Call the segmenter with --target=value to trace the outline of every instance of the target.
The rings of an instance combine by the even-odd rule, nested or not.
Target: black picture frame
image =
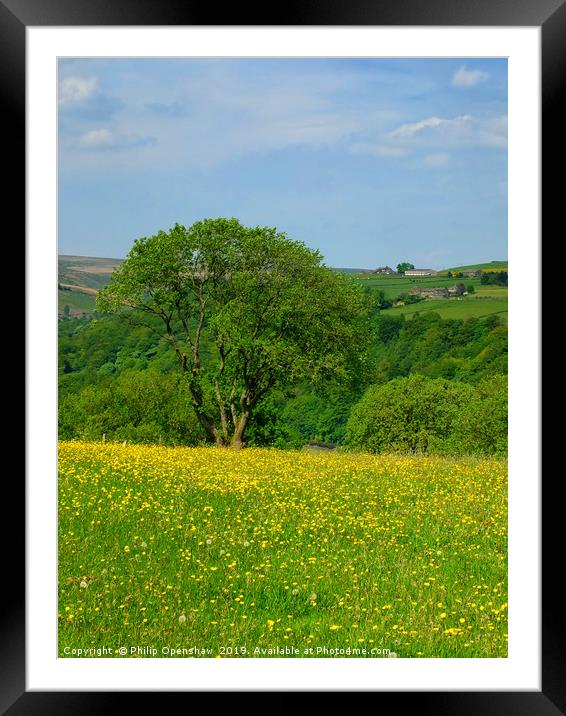
[[[372,3],[367,0],[333,0],[332,4],[308,0],[267,8],[259,17],[256,10],[236,4],[221,9],[170,0],[117,0],[110,4],[91,0],[0,0],[0,93],[4,131],[9,155],[10,179],[4,187],[5,202],[14,224],[13,237],[19,236],[25,221],[25,31],[28,26],[111,26],[296,25],[467,26],[541,26],[542,54],[543,183],[546,193],[543,205],[544,226],[560,226],[558,214],[562,206],[562,182],[554,178],[562,175],[560,147],[564,147],[562,102],[566,75],[566,0],[380,0]],[[500,715],[504,714],[552,716],[566,712],[566,642],[564,638],[563,598],[559,583],[562,512],[558,491],[560,475],[544,484],[542,524],[543,555],[542,666],[542,690],[538,692],[373,692],[377,709],[416,708],[419,713]],[[0,657],[0,709],[12,716],[24,714],[95,714],[114,707],[133,709],[132,693],[27,692],[25,686],[25,537],[23,527],[17,526],[17,539],[11,526],[4,538],[5,556],[4,575],[10,575],[3,591],[8,603],[0,613],[1,636]],[[24,483],[22,479],[4,504],[24,505]],[[147,708],[163,708],[152,692],[140,694]],[[220,13],[223,23],[214,21]]]

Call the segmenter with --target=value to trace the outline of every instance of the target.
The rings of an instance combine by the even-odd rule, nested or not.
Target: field
[[[460,318],[479,317],[495,313],[506,317],[507,309],[507,289],[502,287],[482,286],[479,278],[448,278],[442,274],[428,278],[412,278],[400,276],[380,276],[361,273],[362,269],[346,268],[336,268],[340,272],[356,275],[364,286],[383,291],[386,299],[391,300],[415,286],[447,287],[463,281],[466,286],[473,285],[476,293],[467,297],[456,305],[454,301],[445,300],[429,301],[417,304],[390,309],[392,314],[404,313],[409,319],[414,313],[434,310],[444,318]],[[59,291],[59,315],[64,316],[65,305],[69,305],[68,316],[91,315],[95,310],[95,293],[108,283],[113,269],[121,264],[121,259],[69,256],[60,255],[59,260],[59,283],[65,286],[72,286],[71,290]],[[457,271],[479,268],[484,271],[507,270],[507,261],[494,261],[489,263],[458,267],[450,270]],[[494,302],[475,302],[481,296],[498,299]]]
[[[474,264],[455,267],[444,269],[446,271],[459,272],[469,270],[481,270],[485,272],[508,270],[508,261],[490,261],[492,262]]]
[[[383,291],[386,299],[393,299],[404,293],[408,292],[412,288],[416,286],[435,287],[448,287],[463,282],[466,286],[473,285],[476,291],[481,287],[480,278],[455,278],[439,277],[413,278],[397,276],[393,277],[383,276],[367,276],[361,275],[358,277],[364,286]]]
[[[58,264],[59,282],[64,283],[73,284],[98,289],[106,285],[113,270],[122,263],[121,259],[60,255],[58,258]]]
[[[64,315],[65,305],[69,306],[69,316],[88,315],[94,313],[96,292],[109,282],[112,271],[122,262],[118,259],[59,255],[58,260],[58,283],[71,289],[58,291],[59,317]]]
[[[508,303],[506,297],[496,295],[480,297],[473,296],[465,297],[461,300],[451,299],[426,300],[418,303],[387,309],[387,315],[397,315],[404,314],[407,319],[418,313],[422,315],[427,312],[433,311],[439,314],[442,318],[465,319],[496,314],[505,321],[507,320]]]
[[[130,656],[207,656],[211,657],[334,656],[465,657],[507,657],[507,463],[501,460],[379,456],[333,452],[288,452],[265,449],[172,448],[98,443],[62,442],[59,449],[59,656],[74,656],[76,649],[126,648]]]
[[[459,299],[429,299],[413,304],[393,307],[386,310],[386,315],[397,315],[404,314],[407,318],[430,311],[436,312],[443,318],[464,319],[497,314],[505,320],[507,316],[508,304],[508,288],[492,285],[482,286],[479,278],[448,278],[440,276],[427,278],[413,278],[378,276],[359,276],[360,281],[365,285],[375,290],[383,291],[385,298],[389,300],[395,299],[402,293],[407,292],[415,286],[438,287],[449,287],[461,282],[468,286],[473,284],[475,292]]]
[[[95,303],[95,295],[84,293],[83,291],[74,289],[64,290],[58,289],[58,312],[59,316],[65,315],[65,306],[69,306],[69,316],[77,316],[85,314],[89,314],[94,311]]]

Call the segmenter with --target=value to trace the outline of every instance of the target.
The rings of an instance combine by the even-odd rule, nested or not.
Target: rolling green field
[[[65,305],[69,306],[71,316],[80,315],[86,313],[88,314],[94,312],[96,295],[89,295],[77,290],[58,290],[58,312],[60,316],[64,314],[64,309]]]
[[[439,277],[421,278],[374,276],[357,276],[364,285],[374,289],[383,291],[386,299],[394,299],[402,293],[408,292],[412,288],[416,286],[435,287],[446,287],[453,286],[458,283],[464,283],[466,286],[473,285],[476,291],[482,286],[479,278],[462,278],[458,279],[454,278]]]
[[[120,259],[59,255],[58,260],[58,278],[59,284],[84,288],[93,291],[98,291],[109,283],[112,271],[121,263]],[[96,295],[83,292],[74,288],[65,291],[59,290],[58,294],[59,304],[58,312],[59,316],[64,316],[64,305],[69,306],[71,316],[88,315],[93,314],[95,307]]]
[[[359,273],[360,269],[344,268],[336,268],[337,271],[355,275],[366,286],[383,292],[386,299],[391,300],[408,291],[415,286],[440,287],[452,286],[459,282],[474,286],[476,294],[465,299],[456,309],[448,300],[429,301],[418,304],[420,308],[416,309],[414,305],[389,309],[394,313],[401,313],[411,316],[417,311],[437,310],[443,317],[463,318],[477,317],[494,313],[501,314],[506,313],[507,289],[493,286],[482,286],[479,278],[448,278],[443,275],[427,278],[414,278],[398,276],[374,276],[370,274]],[[59,256],[59,282],[98,290],[109,282],[111,273],[114,267],[119,265],[121,261],[116,259],[85,257]],[[73,289],[69,291],[59,291],[59,315],[62,317],[65,303],[69,305],[71,316],[93,314],[95,306],[95,297]],[[493,270],[506,270],[508,265],[506,261],[495,261],[487,263],[456,267],[445,271],[457,271],[479,269],[486,271]],[[470,303],[473,297],[489,296],[499,301],[494,305]]]
[[[100,289],[108,283],[112,271],[122,263],[120,259],[60,255],[58,258],[58,268],[59,282],[96,289]]]
[[[429,299],[413,304],[401,306],[396,306],[386,309],[387,315],[398,315],[402,314],[409,318],[417,313],[421,314],[430,311],[436,312],[444,318],[464,319],[495,314],[505,318],[507,314],[508,302],[508,288],[492,285],[482,286],[479,278],[462,278],[458,279],[442,277],[418,278],[388,277],[376,276],[364,277],[360,276],[360,281],[371,289],[383,291],[385,299],[392,300],[416,286],[437,287],[449,287],[461,282],[468,286],[473,284],[475,292],[459,299],[454,298],[446,299]]]
[[[393,307],[387,310],[387,315],[398,315],[402,314],[409,318],[417,314],[422,314],[432,311],[439,314],[442,318],[465,319],[474,317],[478,318],[484,316],[497,314],[505,321],[507,317],[508,302],[506,297],[490,296],[480,297],[464,297],[460,300],[454,299],[432,299],[409,305]]]
[[[455,267],[444,269],[443,272],[446,271],[459,272],[469,270],[482,270],[483,272],[508,270],[508,261],[493,261],[489,262]]]
[[[59,444],[59,656],[120,656],[119,647],[129,656],[270,657],[507,657],[507,463],[499,459],[457,459],[259,449],[175,448],[72,442]]]

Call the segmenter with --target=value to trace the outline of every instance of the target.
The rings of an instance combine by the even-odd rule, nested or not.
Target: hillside
[[[449,278],[441,273],[436,276],[424,278],[397,276],[358,275],[359,280],[372,291],[380,292],[384,300],[394,303],[403,294],[418,286],[429,288],[446,288],[462,282],[467,288],[473,285],[473,292],[463,296],[445,299],[429,299],[408,305],[396,305],[386,309],[387,314],[394,315],[404,314],[408,318],[412,318],[414,315],[432,311],[439,313],[444,318],[466,318],[487,316],[496,314],[506,321],[507,314],[508,292],[507,286],[482,285],[480,278]]]
[[[445,273],[449,271],[453,272],[460,272],[470,270],[481,270],[485,272],[496,271],[508,271],[508,261],[491,261],[491,262],[460,266],[443,269],[440,273]]]
[[[124,260],[113,258],[60,255],[59,260],[59,316],[77,317],[90,315],[94,312],[96,293],[108,283],[112,272]],[[463,318],[485,316],[495,314],[505,318],[507,313],[507,287],[481,286],[479,278],[468,278],[463,281],[474,286],[475,293],[460,299],[434,300],[389,309],[395,314],[404,313],[408,318],[417,313],[436,311],[444,317]],[[508,269],[508,261],[492,261],[492,262],[448,268],[441,271],[434,277],[419,278],[398,276],[380,276],[367,273],[368,269],[342,268],[335,268],[336,271],[356,275],[369,289],[381,291],[386,300],[393,300],[416,285],[431,287],[447,287],[455,284],[456,279],[445,277],[448,271],[455,272],[478,269],[485,271],[500,271]]]
[[[59,316],[65,315],[73,317],[91,314],[94,310],[96,293],[109,282],[112,271],[122,263],[122,259],[60,255],[58,259],[58,280]]]

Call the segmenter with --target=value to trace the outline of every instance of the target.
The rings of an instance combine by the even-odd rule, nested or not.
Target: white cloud
[[[125,149],[154,143],[156,141],[154,137],[150,136],[143,136],[132,134],[117,134],[106,128],[101,128],[88,131],[73,140],[71,145],[79,149],[88,150],[108,150]]]
[[[433,153],[425,156],[423,160],[423,164],[428,167],[441,167],[445,166],[449,163],[450,159],[449,155],[445,153]]]
[[[291,66],[280,68],[276,74],[268,71],[269,63],[259,65],[252,77],[237,64],[211,63],[201,72],[185,76],[173,87],[177,95],[167,94],[167,102],[181,102],[186,109],[186,115],[168,123],[165,136],[161,119],[147,109],[147,104],[157,102],[163,90],[159,84],[146,88],[141,106],[134,118],[128,110],[120,116],[120,120],[134,121],[137,131],[159,136],[162,160],[197,167],[212,166],[221,162],[236,160],[247,155],[264,155],[294,147],[317,150],[338,144],[348,152],[351,143],[384,132],[388,124],[399,120],[399,115],[369,98],[352,98],[353,88],[366,82],[365,76],[350,72],[326,73],[307,69],[298,74]]]
[[[454,74],[452,80],[452,84],[457,87],[472,87],[487,79],[489,75],[481,70],[468,70],[465,66],[461,66]]]
[[[88,100],[97,91],[97,79],[93,77],[89,78],[84,78],[76,76],[65,77],[60,83],[59,88],[59,101],[61,105],[68,105],[82,103]]]
[[[403,158],[421,149],[428,150],[422,159],[425,166],[434,167],[446,166],[450,159],[446,149],[450,147],[469,146],[478,146],[500,148],[507,148],[507,116],[480,118],[469,115],[461,115],[453,118],[445,118],[434,116],[414,122],[403,124],[385,134],[373,133],[371,140],[353,142],[350,146],[350,151],[357,154],[366,154],[378,157]]]
[[[502,147],[506,146],[506,130],[501,121],[467,115],[443,116],[430,109],[420,116],[413,114],[416,104],[390,103],[376,89],[376,78],[366,72],[340,71],[328,73],[306,65],[299,74],[293,65],[277,65],[277,71],[271,71],[269,63],[260,64],[252,71],[247,64],[210,62],[198,65],[199,71],[184,71],[164,83],[163,76],[143,75],[136,84],[118,83],[103,74],[91,78],[91,70],[73,69],[73,76],[62,80],[60,86],[61,107],[63,146],[71,150],[65,160],[88,164],[105,155],[108,162],[111,151],[159,141],[158,150],[134,153],[139,164],[156,162],[191,168],[208,167],[248,155],[264,155],[292,148],[316,150],[332,147],[349,153],[393,160],[413,155],[422,163],[424,156],[449,152],[453,145]],[[399,82],[398,73],[387,74],[388,85]],[[104,94],[108,84],[112,94]]]
[[[487,118],[483,117],[473,117],[469,115],[462,115],[452,118],[431,117],[415,122],[402,125],[389,133],[386,137],[387,142],[395,146],[410,147],[422,146],[442,150],[449,146],[480,146],[506,148],[507,144],[507,119],[505,115]]]
[[[71,97],[85,98],[66,107],[64,132],[67,137],[66,147],[74,152],[74,161],[87,161],[85,150],[108,150],[136,143],[129,135],[133,128],[140,137],[158,137],[160,161],[194,167],[209,167],[221,162],[232,161],[249,154],[265,154],[295,147],[318,149],[339,144],[347,151],[351,143],[384,132],[388,124],[399,120],[399,115],[366,98],[345,102],[342,94],[350,93],[356,81],[363,84],[362,79],[351,73],[331,75],[310,70],[299,74],[290,70],[281,71],[275,77],[263,67],[251,78],[236,65],[211,63],[202,72],[183,75],[165,94],[160,82],[150,77],[136,97],[128,88],[119,97],[123,105],[120,112],[95,113],[91,107],[99,109],[100,83],[86,85],[78,76],[60,87],[67,103]],[[161,117],[166,111],[170,120],[165,126]],[[392,150],[397,156],[405,150]]]
[[[463,115],[450,119],[445,119],[437,117],[431,117],[418,122],[405,124],[392,131],[389,136],[395,139],[409,139],[420,133],[424,130],[435,129],[450,129],[460,127],[466,123],[471,121],[471,116],[467,115]]]
[[[382,144],[377,144],[369,142],[360,142],[352,144],[350,148],[353,153],[360,154],[367,154],[380,157],[400,158],[409,155],[409,150],[405,147]]]
[[[90,147],[111,146],[114,140],[114,135],[110,130],[103,128],[102,129],[92,130],[85,133],[78,140],[80,145],[84,147]]]

